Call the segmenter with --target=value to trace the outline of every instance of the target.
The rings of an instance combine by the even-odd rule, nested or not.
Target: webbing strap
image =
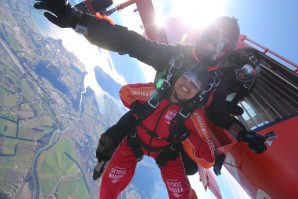
[[[140,141],[137,136],[137,133],[135,128],[133,128],[133,129],[129,135],[128,138],[128,146],[131,148],[133,153],[137,159],[137,161],[143,160],[142,159],[144,154],[140,146],[139,141]]]

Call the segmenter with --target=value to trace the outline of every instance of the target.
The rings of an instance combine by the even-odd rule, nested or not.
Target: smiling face
[[[170,97],[170,102],[173,103],[183,102],[193,98],[194,96],[198,94],[201,89],[200,88],[200,84],[197,82],[199,82],[194,76],[192,77],[188,75],[183,74],[178,78],[174,84]]]

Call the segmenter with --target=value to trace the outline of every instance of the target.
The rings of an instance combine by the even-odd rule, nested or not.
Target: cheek
[[[174,85],[173,88],[175,90],[177,90],[178,89],[180,84],[179,81],[180,80],[177,80]]]
[[[192,97],[193,97],[199,93],[201,89],[197,88],[194,84],[191,90],[191,93]]]
[[[192,90],[189,95],[190,98],[192,98],[199,92]]]
[[[174,84],[174,88],[178,88],[183,82],[184,81],[183,77],[179,77]]]

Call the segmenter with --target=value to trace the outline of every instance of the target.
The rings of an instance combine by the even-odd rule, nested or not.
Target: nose
[[[186,79],[186,86],[190,89],[192,88],[196,88],[196,86],[193,81],[187,78]]]

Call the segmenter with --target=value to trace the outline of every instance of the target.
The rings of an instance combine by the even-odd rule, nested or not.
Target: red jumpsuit
[[[99,199],[116,199],[120,193],[124,190],[131,180],[134,174],[137,162],[137,160],[131,149],[127,144],[127,138],[125,138],[119,146],[113,155],[103,174],[102,182],[99,192]],[[158,152],[148,152],[142,145],[146,145],[152,147],[165,147],[169,145],[168,141],[151,136],[146,131],[151,131],[156,133],[159,137],[164,138],[168,137],[170,133],[169,128],[170,122],[179,111],[180,110],[180,106],[176,104],[170,104],[167,99],[163,99],[154,111],[153,113],[143,120],[141,124],[136,127],[138,137],[142,143],[141,145],[144,154],[155,158],[158,156]],[[204,111],[198,108],[184,123],[186,128],[190,132],[190,136],[182,143],[184,149],[189,156],[202,167],[208,168],[212,166],[214,162],[214,147],[209,137],[209,131],[206,124]],[[170,199],[176,198],[183,199],[190,199],[192,194],[191,188],[184,169],[180,155],[177,159],[171,160],[164,166],[160,168],[162,177],[167,189]],[[147,101],[156,88],[153,83],[149,83],[145,84],[134,84],[123,86],[120,91],[120,96],[123,103],[126,107],[130,108],[130,105],[136,100],[142,103]]]

